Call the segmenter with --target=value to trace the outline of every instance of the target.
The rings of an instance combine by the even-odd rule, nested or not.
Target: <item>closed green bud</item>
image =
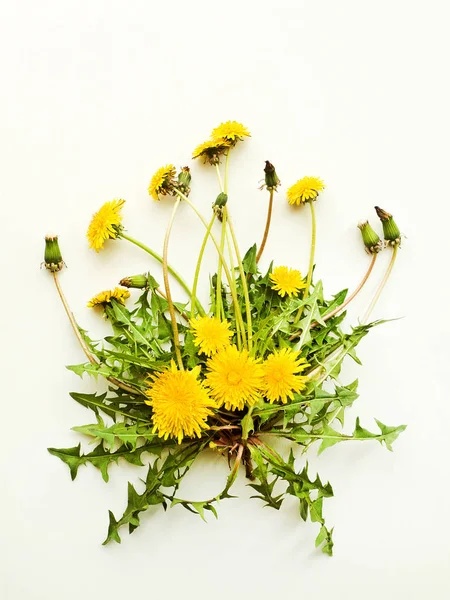
[[[384,235],[384,238],[387,244],[393,246],[400,245],[401,241],[401,235],[400,231],[393,218],[391,214],[385,211],[376,205],[375,208],[376,212],[382,223]]]
[[[228,198],[227,194],[223,192],[221,192],[217,197],[213,205],[215,207],[223,208],[226,205]]]
[[[278,185],[280,185],[280,181],[277,175],[274,165],[269,162],[270,161],[265,161],[265,166],[264,170],[265,174],[265,185],[268,190],[276,190]]]
[[[383,246],[381,239],[371,226],[367,220],[358,224],[358,228],[360,229],[365,247],[367,252],[371,254],[377,253],[381,251]]]
[[[190,192],[190,188],[191,176],[189,167],[185,166],[181,170],[178,176],[178,189],[187,196]]]
[[[217,217],[220,222],[222,222],[223,216],[223,211],[227,203],[228,197],[226,193],[222,192],[217,196],[217,197],[215,201],[212,206],[213,210]]]
[[[58,272],[63,268],[64,264],[59,246],[58,240],[58,236],[49,234],[45,238],[45,247],[44,260],[45,268],[52,272]]]
[[[148,279],[147,275],[141,274],[139,275],[127,277],[120,280],[119,285],[124,286],[122,287],[130,288],[143,289],[148,287]]]

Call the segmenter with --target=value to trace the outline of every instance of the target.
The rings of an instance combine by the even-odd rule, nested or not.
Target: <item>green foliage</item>
[[[104,447],[102,441],[93,451],[88,454],[81,454],[81,443],[77,447],[62,449],[48,448],[49,453],[59,458],[69,466],[72,481],[76,478],[80,466],[89,463],[100,470],[103,478],[106,483],[109,479],[108,468],[111,463],[116,462],[121,458],[132,464],[139,466],[143,466],[141,456],[143,452],[147,452],[155,454],[160,454],[161,450],[161,443],[150,444],[146,444],[132,450],[125,443],[113,452]]]
[[[343,361],[348,357],[360,364],[356,351],[358,344],[379,321],[354,327],[349,331],[343,329],[344,311],[328,319],[329,314],[341,306],[347,296],[346,288],[327,300],[320,280],[311,287],[307,296],[281,298],[271,287],[272,263],[264,275],[259,272],[256,260],[257,248],[254,244],[243,257],[242,265],[250,301],[254,355],[261,360],[276,349],[287,348],[297,350],[307,363],[308,384],[288,404],[270,403],[262,398],[249,410],[230,412],[221,407],[209,420],[210,429],[205,430],[200,438],[186,439],[179,445],[172,439],[163,440],[153,431],[152,408],[145,403],[145,392],[155,374],[165,370],[175,357],[167,300],[158,293],[159,284],[148,274],[148,288],[143,291],[132,310],[114,300],[104,308],[112,332],[100,342],[92,341],[85,330],[79,329],[82,339],[98,363],[92,361],[67,367],[80,376],[105,377],[111,384],[110,390],[101,394],[72,392],[71,398],[94,413],[96,422],[73,427],[74,431],[88,438],[95,448],[83,455],[80,445],[70,448],[48,448],[49,452],[68,465],[72,479],[76,477],[80,466],[90,464],[99,470],[104,480],[109,481],[109,464],[119,462],[120,458],[137,467],[147,467],[146,477],[137,484],[128,483],[127,502],[122,516],[118,519],[110,510],[108,532],[104,543],[121,541],[120,530],[126,525],[130,534],[139,526],[142,513],[154,506],[170,507],[181,506],[204,520],[209,513],[217,517],[217,505],[223,499],[233,498],[230,492],[242,463],[254,495],[265,504],[279,511],[287,495],[297,498],[301,520],[318,524],[316,546],[330,556],[333,550],[332,530],[326,526],[324,512],[324,499],[333,496],[332,486],[309,474],[307,462],[301,470],[296,470],[293,450],[285,460],[271,445],[280,437],[305,454],[315,442],[318,454],[343,441],[377,441],[389,450],[406,425],[392,427],[376,421],[379,431],[372,432],[362,427],[358,418],[351,433],[343,433],[346,411],[358,397],[358,380],[344,386],[338,379]],[[189,500],[178,496],[180,484],[198,456],[210,443],[229,460],[231,471],[222,490],[211,498]],[[186,369],[200,366],[204,378],[207,357],[199,353],[185,313],[187,304],[175,303],[178,314],[182,361]],[[236,267],[232,274],[239,304],[237,309],[224,282],[221,289],[223,314],[235,333],[237,320],[248,323],[244,303],[245,289],[239,271]],[[217,274],[211,277],[211,314],[215,311]]]

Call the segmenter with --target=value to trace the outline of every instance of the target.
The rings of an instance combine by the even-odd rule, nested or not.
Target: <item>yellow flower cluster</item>
[[[99,293],[90,300],[87,305],[90,308],[101,305],[101,306],[105,306],[107,304],[111,304],[111,301],[114,300],[121,304],[125,304],[124,300],[130,297],[130,292],[126,289],[118,288],[114,288],[116,289],[103,291]]]
[[[148,194],[153,197],[153,199],[158,201],[160,199],[160,195],[170,194],[173,190],[175,182],[176,167],[173,164],[169,164],[158,169],[153,176],[148,187]]]
[[[180,443],[184,437],[200,436],[202,430],[207,429],[207,417],[213,414],[212,409],[224,406],[226,410],[241,411],[247,406],[252,406],[260,399],[264,397],[271,403],[279,401],[286,403],[305,387],[307,378],[300,374],[308,365],[304,359],[299,357],[297,352],[287,348],[271,353],[263,363],[250,356],[247,350],[239,350],[235,345],[229,345],[215,353],[206,363],[207,370],[204,382],[199,382],[200,369],[199,365],[190,371],[179,371],[173,362],[169,370],[154,376],[146,393],[148,397],[147,403],[153,407],[154,431],[163,438],[174,437]]]
[[[287,196],[289,204],[294,205],[298,205],[315,200],[320,192],[324,190],[325,186],[322,180],[318,178],[308,176],[299,180],[287,190]]]
[[[270,275],[270,280],[272,283],[272,289],[276,291],[282,298],[286,295],[290,296],[297,296],[300,290],[305,288],[306,284],[303,279],[300,272],[297,270],[289,268],[285,266],[275,267]]]
[[[218,351],[225,348],[230,345],[230,337],[233,335],[227,321],[222,321],[215,317],[204,316],[199,318],[191,319],[190,323],[192,331],[194,335],[194,344],[199,347],[200,352],[209,356]]]
[[[211,410],[215,405],[209,396],[204,386],[198,379],[200,372],[200,366],[190,370],[179,371],[173,361],[170,369],[154,376],[151,384],[146,394],[149,399],[145,401],[153,408],[153,416],[154,432],[165,439],[169,437],[176,438],[180,444],[184,436],[191,437],[195,436],[200,437],[203,429],[207,428],[206,419],[213,414]]]
[[[204,162],[208,162],[213,165],[217,165],[220,161],[220,157],[227,152],[239,141],[245,137],[250,136],[249,130],[243,125],[236,121],[228,121],[221,124],[212,131],[210,139],[202,143],[193,150],[193,158],[203,158]]]
[[[98,212],[94,214],[88,228],[87,235],[89,246],[98,252],[103,248],[104,244],[107,239],[115,239],[119,233],[119,229],[122,219],[121,211],[126,201],[122,199],[116,199],[107,202],[100,208]]]

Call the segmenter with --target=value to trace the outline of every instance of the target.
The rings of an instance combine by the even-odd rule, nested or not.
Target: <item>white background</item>
[[[449,442],[448,367],[448,146],[449,142],[446,2],[332,0],[257,2],[48,1],[4,1],[0,3],[0,183],[2,227],[2,345],[1,526],[0,597],[7,600],[149,597],[163,594],[166,598],[295,597],[446,599],[450,597]],[[373,416],[388,424],[409,424],[390,454],[377,443],[341,444],[311,460],[311,468],[333,484],[336,497],[326,502],[326,521],[335,527],[335,556],[331,559],[313,549],[317,526],[301,522],[294,501],[276,512],[251,499],[243,477],[238,483],[239,499],[221,503],[219,520],[205,524],[179,506],[169,512],[149,511],[131,538],[124,530],[122,544],[103,547],[109,507],[119,516],[126,505],[126,480],[136,481],[141,474],[130,468],[112,467],[108,486],[93,468],[83,468],[72,484],[67,467],[46,452],[48,446],[71,447],[80,439],[69,427],[93,422],[94,416],[69,398],[68,392],[95,390],[96,382],[81,380],[63,366],[83,361],[48,274],[40,269],[46,232],[57,231],[67,266],[60,279],[80,323],[98,337],[108,330],[99,316],[85,306],[90,295],[115,285],[120,278],[150,268],[160,278],[158,267],[127,242],[112,242],[98,255],[88,249],[84,235],[92,213],[114,196],[127,199],[123,221],[129,232],[159,250],[172,201],[152,202],[146,190],[150,176],[161,164],[192,165],[192,198],[206,214],[218,189],[213,170],[191,162],[190,153],[218,123],[237,118],[249,127],[253,136],[234,151],[231,163],[230,208],[244,249],[261,238],[268,194],[257,190],[266,158],[275,163],[283,185],[276,199],[274,225],[263,261],[307,269],[309,214],[287,208],[285,189],[305,174],[321,176],[328,187],[317,204],[318,228],[317,272],[328,294],[357,284],[368,264],[355,223],[368,216],[376,225],[375,203],[392,212],[406,237],[393,275],[373,317],[406,317],[373,330],[359,348],[364,368],[349,363],[341,376],[344,384],[359,376],[361,397],[347,418],[349,431],[358,413],[365,427],[374,428]],[[191,280],[202,228],[185,205],[175,228],[170,250],[172,263]],[[201,499],[219,491],[227,472],[226,464],[212,453],[202,458],[185,483],[185,495]],[[372,281],[348,313],[355,321],[365,309],[389,259],[388,251],[381,256]],[[215,266],[214,250],[210,247],[204,275]]]

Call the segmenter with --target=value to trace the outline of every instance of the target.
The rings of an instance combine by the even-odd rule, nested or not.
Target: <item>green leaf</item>
[[[244,257],[242,262],[245,274],[250,274],[252,275],[257,274],[258,270],[256,260],[257,248],[255,243],[246,253]]]
[[[97,424],[93,424],[75,427],[72,428],[73,430],[96,439],[103,439],[111,448],[118,440],[135,450],[139,440],[144,440],[147,442],[154,442],[159,439],[157,435],[152,432],[153,426],[146,426],[135,423],[129,425],[123,422],[118,422],[107,428],[100,417],[98,417],[99,420]],[[162,443],[160,439],[160,444],[155,447],[162,450]]]
[[[48,452],[53,455],[59,458],[69,466],[71,478],[73,481],[76,477],[78,469],[81,463],[80,460],[80,456],[81,444],[77,445],[79,446],[64,449],[48,448]]]
[[[322,512],[323,502],[323,497],[321,496],[312,502],[310,508],[310,517],[312,522],[322,522],[323,520]]]
[[[150,343],[141,331],[139,327],[131,320],[131,316],[129,311],[121,304],[117,302],[112,302],[112,308],[117,322],[123,325],[127,326],[135,341],[136,342],[148,347],[152,347]]]
[[[72,480],[76,477],[79,466],[89,463],[100,470],[105,483],[109,481],[108,468],[112,462],[117,462],[119,458],[123,458],[130,463],[139,466],[143,466],[141,459],[142,452],[160,452],[161,444],[157,445],[147,444],[132,450],[123,445],[113,452],[105,449],[102,441],[91,453],[82,455],[80,443],[77,447],[65,449],[48,448],[49,453],[59,458],[69,466]]]
[[[251,483],[247,485],[252,488],[260,494],[250,497],[254,498],[258,498],[266,502],[265,506],[269,506],[279,511],[284,498],[283,494],[273,497],[273,489],[278,477],[275,477],[270,483],[268,479],[268,464],[263,459],[258,449],[253,446],[249,446],[252,458],[257,466],[253,471],[253,475],[261,483]]]
[[[323,440],[318,450],[318,454],[320,454],[326,449],[347,438],[335,430],[329,425],[325,421],[324,425],[323,430],[318,436]]]

